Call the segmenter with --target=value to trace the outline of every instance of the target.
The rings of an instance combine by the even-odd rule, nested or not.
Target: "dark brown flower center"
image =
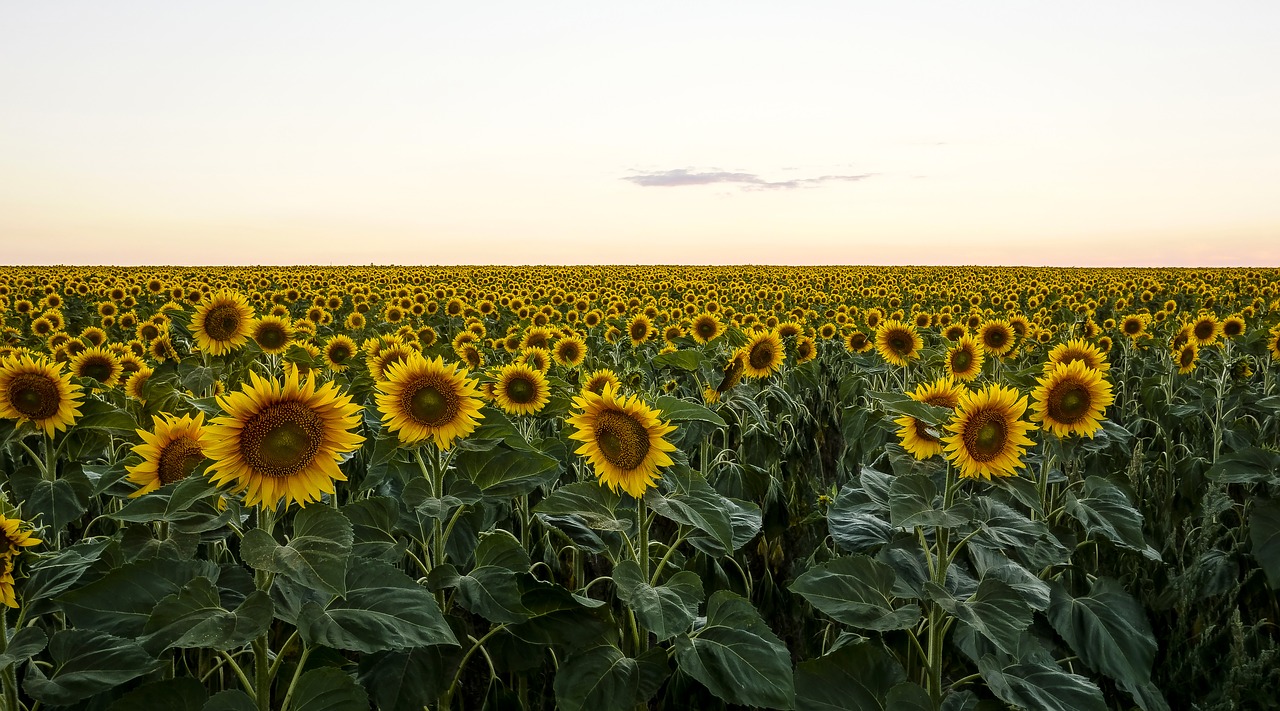
[[[1195,325],[1194,332],[1197,339],[1206,340],[1212,336],[1214,332],[1214,323],[1207,321],[1201,321]]]
[[[304,403],[293,401],[271,405],[256,414],[245,423],[241,433],[240,449],[242,457],[256,473],[274,477],[286,477],[300,472],[312,463],[323,439],[324,423],[320,416]]]
[[[184,479],[189,476],[199,463],[205,459],[202,451],[198,443],[190,437],[184,436],[173,441],[166,446],[160,456],[157,468],[159,478],[162,484],[170,484]]]
[[[401,408],[421,424],[428,427],[439,427],[447,425],[454,420],[458,413],[461,405],[459,397],[452,384],[435,375],[424,375],[411,383],[403,390]]]
[[[964,427],[962,438],[969,456],[976,461],[983,463],[994,460],[1006,448],[1008,431],[1004,416],[1000,413],[988,410],[984,410],[972,415]]]
[[[96,380],[102,384],[110,380],[114,372],[115,362],[108,357],[99,355],[95,355],[85,358],[80,364],[78,375]]]
[[[1091,398],[1088,389],[1081,383],[1073,381],[1065,381],[1060,383],[1049,392],[1047,402],[1047,413],[1053,421],[1069,425],[1074,424],[1082,419],[1091,409]]]
[[[206,314],[204,322],[204,330],[209,337],[216,341],[225,341],[234,338],[239,331],[242,321],[242,316],[240,312],[234,305],[226,304],[221,304],[211,308]]]
[[[265,350],[274,350],[282,348],[288,341],[288,335],[284,329],[277,324],[272,323],[262,326],[255,335],[255,341]]]
[[[61,401],[61,396],[57,384],[48,377],[33,373],[17,373],[10,382],[8,395],[11,405],[24,417],[38,421],[47,419],[57,414]]]
[[[966,349],[961,348],[952,353],[951,358],[951,363],[953,371],[957,373],[966,373],[974,361],[973,354]]]
[[[622,412],[609,410],[601,413],[596,419],[595,429],[597,445],[605,459],[621,470],[628,471],[635,469],[643,463],[650,447],[648,432],[643,425],[630,416]]]
[[[1184,347],[1180,353],[1179,358],[1179,363],[1181,367],[1188,367],[1194,362],[1196,353],[1194,349],[1189,347]]]
[[[756,344],[751,350],[748,359],[749,363],[753,369],[759,370],[763,370],[772,366],[775,356],[775,351],[773,345],[768,342],[762,342]]]
[[[340,364],[347,360],[352,355],[350,350],[345,344],[339,344],[329,348],[329,358],[332,362]]]
[[[517,404],[527,404],[535,400],[537,393],[537,388],[530,380],[522,376],[516,376],[507,383],[506,392],[508,399]]]

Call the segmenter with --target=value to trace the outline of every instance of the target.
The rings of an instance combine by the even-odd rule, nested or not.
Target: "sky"
[[[513,2],[188,2],[9,2],[0,7],[0,264],[1007,264],[1081,266],[1280,266],[1280,2],[989,2]]]

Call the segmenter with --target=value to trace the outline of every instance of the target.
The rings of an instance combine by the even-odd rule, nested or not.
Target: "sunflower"
[[[26,355],[18,357],[10,357],[0,364],[0,417],[22,421],[29,420],[51,437],[57,432],[67,428],[80,416],[79,400],[82,396],[82,387],[71,382],[71,374],[62,372],[62,365],[42,359],[36,360]]]
[[[984,478],[1014,476],[1016,469],[1026,466],[1021,460],[1026,448],[1034,444],[1026,435],[1033,425],[1020,419],[1027,409],[1027,397],[1020,397],[1015,389],[992,384],[978,391],[965,393],[961,398],[955,415],[945,428],[954,434],[943,438],[945,456],[960,469],[959,476],[963,478]]]
[[[1269,332],[1270,337],[1268,341],[1268,349],[1271,355],[1272,361],[1280,361],[1280,325],[1278,325]]]
[[[976,338],[970,335],[966,334],[947,352],[945,364],[947,374],[956,379],[967,382],[972,381],[981,371],[985,358],[984,352]]]
[[[903,367],[907,366],[910,360],[919,358],[923,343],[921,338],[913,326],[894,319],[884,321],[876,331],[875,340],[875,347],[884,360],[893,365]]]
[[[123,372],[123,365],[112,353],[101,347],[93,347],[80,352],[71,359],[70,364],[71,374],[78,377],[96,380],[104,388],[112,388],[118,383]]]
[[[525,364],[513,363],[502,367],[496,374],[497,381],[494,388],[495,403],[508,414],[528,415],[537,414],[548,403],[550,388],[543,373]]]
[[[216,485],[231,483],[234,492],[245,492],[245,504],[275,508],[282,498],[286,506],[295,501],[301,505],[320,500],[321,494],[335,494],[335,481],[347,481],[337,464],[342,454],[357,450],[364,438],[350,430],[359,424],[361,408],[331,382],[317,388],[314,379],[299,380],[296,374],[286,376],[284,382],[264,379],[251,371],[251,384],[242,387],[240,391],[216,400],[227,414],[214,419],[203,431],[199,443],[205,455],[213,461],[208,470],[210,478]]]
[[[1120,331],[1135,341],[1146,336],[1146,329],[1148,322],[1148,317],[1144,314],[1135,314],[1124,317],[1120,324]]]
[[[544,373],[548,371],[553,360],[550,352],[543,348],[537,347],[524,348],[516,359],[516,363],[526,364]]]
[[[254,320],[250,323],[249,332],[250,336],[263,352],[269,354],[280,354],[286,351],[294,337],[295,333],[291,320],[281,317],[268,315]]]
[[[637,499],[656,483],[658,467],[673,464],[667,452],[675,451],[675,447],[663,438],[677,428],[660,420],[657,412],[635,396],[619,397],[615,388],[608,385],[600,395],[587,391],[574,400],[574,405],[582,411],[566,420],[578,429],[569,438],[585,443],[575,451],[590,461],[600,481],[616,493],[620,488]]]
[[[629,323],[627,327],[627,332],[633,346],[639,346],[654,336],[654,332],[650,320],[645,314],[638,314]]]
[[[606,369],[600,369],[589,374],[582,386],[582,392],[589,392],[601,395],[606,387],[611,387],[616,390],[621,388],[621,383],[616,375],[612,370]]]
[[[23,548],[38,545],[43,541],[32,536],[30,524],[20,519],[0,515],[0,600],[9,607],[18,608],[14,583],[14,560]]]
[[[855,353],[863,353],[869,351],[874,345],[872,339],[860,330],[854,330],[846,337],[845,342],[846,349],[850,352]]]
[[[239,294],[223,290],[206,298],[197,309],[191,323],[192,332],[200,349],[212,355],[218,356],[236,350],[248,340],[254,314],[252,309],[245,298]]]
[[[587,352],[586,344],[580,336],[570,335],[559,339],[555,344],[552,352],[555,362],[564,367],[575,368],[579,366],[584,362]]]
[[[333,372],[341,372],[346,370],[351,359],[358,351],[357,346],[353,340],[345,335],[340,334],[334,336],[327,341],[323,349],[323,356],[327,367]]]
[[[1192,338],[1198,347],[1205,347],[1212,346],[1217,340],[1222,331],[1222,326],[1218,321],[1215,315],[1211,313],[1199,315],[1192,324]]]
[[[1101,371],[1108,371],[1110,366],[1102,349],[1082,339],[1073,339],[1057,345],[1048,353],[1048,361],[1043,365],[1046,372],[1053,369],[1057,364],[1069,364],[1076,361],[1081,361],[1089,368]]]
[[[939,437],[941,433],[936,431],[932,426],[909,415],[905,415],[893,421],[899,425],[898,435],[904,448],[918,460],[923,460],[942,453],[943,449]],[[913,400],[930,405],[954,410],[963,394],[967,391],[963,385],[949,376],[944,376],[932,382],[918,385],[914,392],[907,394]]]
[[[1103,377],[1101,371],[1088,367],[1083,360],[1075,360],[1068,363],[1058,363],[1041,378],[1032,393],[1032,422],[1043,422],[1043,428],[1060,437],[1075,435],[1093,437],[1100,427],[1105,408],[1114,401],[1111,386]]]
[[[785,358],[785,351],[781,340],[775,331],[769,331],[756,334],[737,352],[742,355],[743,375],[748,378],[764,378],[778,371]]]
[[[440,357],[429,360],[419,355],[405,362],[393,364],[388,368],[386,380],[378,382],[376,399],[385,426],[397,435],[402,443],[413,445],[432,438],[440,449],[448,449],[456,439],[470,435],[477,428],[482,402],[475,380],[466,379],[466,369],[459,370],[457,363],[445,364]]]
[[[140,429],[136,431],[144,443],[134,445],[132,452],[142,458],[142,462],[127,468],[129,481],[141,487],[129,496],[137,497],[188,477],[198,465],[206,460],[200,442],[204,429],[204,413],[200,412],[193,418],[187,414],[179,418],[173,415],[153,416],[154,433]]]
[[[378,349],[376,354],[366,359],[367,368],[376,381],[384,380],[387,376],[387,370],[392,365],[405,362],[420,355],[418,351],[407,345],[398,341],[394,341],[389,344]]]
[[[126,395],[140,402],[145,402],[145,387],[150,377],[154,374],[154,370],[148,366],[144,365],[136,372],[129,375],[125,381],[124,388]]]
[[[803,364],[813,360],[817,357],[817,349],[816,344],[812,338],[808,336],[801,336],[796,339],[795,351],[797,364]]]
[[[1233,314],[1222,321],[1221,332],[1224,337],[1231,338],[1239,337],[1245,333],[1246,327],[1245,321],[1239,314]]]
[[[1180,374],[1188,374],[1196,369],[1198,358],[1198,347],[1194,341],[1183,344],[1180,348],[1173,351],[1172,356]]]
[[[1007,321],[999,319],[983,322],[978,334],[986,353],[998,357],[1003,357],[1013,349],[1016,337],[1011,324]]]

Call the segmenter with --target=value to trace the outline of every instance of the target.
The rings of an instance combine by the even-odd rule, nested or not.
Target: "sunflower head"
[[[590,461],[600,481],[615,492],[620,488],[637,499],[657,482],[657,468],[673,464],[667,453],[676,449],[663,437],[677,428],[660,420],[657,412],[635,396],[620,397],[612,386],[607,386],[600,395],[587,391],[573,401],[581,412],[569,418],[568,422],[578,429],[570,438],[584,443],[575,451]]]
[[[1021,397],[1015,389],[993,384],[979,390],[966,393],[961,397],[955,415],[945,428],[951,435],[942,438],[945,456],[959,469],[959,476],[963,478],[984,478],[1012,476],[1025,465],[1021,458],[1026,448],[1034,444],[1026,435],[1033,425],[1021,419],[1027,408],[1027,397]]]
[[[697,343],[701,344],[705,344],[713,340],[723,332],[723,327],[720,321],[713,313],[704,312],[693,319],[690,329],[690,334]]]
[[[1055,346],[1049,353],[1044,368],[1046,372],[1053,369],[1057,364],[1069,364],[1075,361],[1082,361],[1086,367],[1101,371],[1108,371],[1110,366],[1102,349],[1082,339],[1073,339]]]
[[[336,372],[341,372],[347,369],[351,361],[359,351],[354,341],[346,335],[338,334],[327,341],[323,350],[324,361],[329,370]]]
[[[796,339],[795,351],[797,364],[803,364],[813,360],[817,357],[817,349],[816,344],[813,339],[807,336],[801,336]]]
[[[193,418],[187,414],[180,418],[167,413],[162,416],[153,416],[154,431],[136,430],[143,442],[134,446],[132,452],[142,458],[142,462],[127,468],[128,480],[141,487],[129,496],[137,497],[186,478],[206,459],[200,444],[204,429],[204,415],[201,411]]]
[[[845,340],[846,349],[850,352],[855,353],[863,353],[871,350],[874,346],[872,339],[867,336],[867,334],[859,330],[854,330],[848,334]]]
[[[545,373],[549,370],[553,359],[550,352],[544,348],[536,347],[529,347],[524,349],[517,358],[515,362],[528,365],[533,368]]]
[[[582,338],[576,335],[570,335],[559,339],[555,344],[552,352],[555,362],[564,367],[575,368],[581,365],[585,360],[587,353],[586,343]]]
[[[536,415],[549,401],[550,388],[546,378],[541,371],[535,369],[525,364],[513,363],[502,367],[496,374],[496,382],[493,389],[495,401],[499,407],[509,414],[522,415]]]
[[[601,394],[607,386],[611,386],[616,390],[621,388],[621,383],[616,374],[611,369],[600,369],[589,374],[583,383],[582,388],[582,393],[588,393]]]
[[[904,368],[912,359],[920,358],[920,351],[923,346],[923,341],[913,326],[894,319],[883,321],[876,331],[875,346],[878,352],[887,363]]]
[[[753,335],[748,342],[738,351],[743,365],[743,375],[748,378],[763,378],[773,374],[780,368],[785,358],[785,351],[781,340],[775,331],[765,331]]]
[[[1245,320],[1239,314],[1234,314],[1223,320],[1221,327],[1221,332],[1224,337],[1231,338],[1235,338],[1244,334],[1246,329]]]
[[[1214,345],[1222,331],[1222,326],[1218,321],[1215,315],[1210,312],[1199,316],[1192,324],[1192,337],[1200,348]]]
[[[990,355],[1001,357],[1009,353],[1015,345],[1016,336],[1009,322],[1000,319],[984,322],[979,331],[979,337],[986,352]]]
[[[1173,351],[1172,355],[1178,373],[1183,375],[1188,374],[1194,371],[1197,365],[1198,359],[1198,345],[1194,342],[1189,342],[1184,344],[1179,348]]]
[[[940,439],[941,433],[931,425],[907,414],[894,420],[899,426],[898,435],[902,446],[918,460],[923,460],[942,453],[943,449]],[[949,376],[944,376],[932,382],[920,384],[915,390],[907,395],[913,400],[933,406],[954,410],[960,399],[967,391],[964,386]]]
[[[154,370],[147,366],[143,365],[138,371],[129,375],[124,384],[124,390],[128,396],[140,402],[145,402],[145,387],[150,377],[154,374]]]
[[[245,297],[237,293],[223,290],[207,297],[197,309],[191,323],[193,334],[200,349],[212,355],[219,356],[233,351],[239,348],[248,340],[254,315],[253,311]]]
[[[285,352],[294,338],[295,332],[292,323],[289,319],[276,316],[268,315],[252,321],[249,328],[250,336],[263,352],[269,354],[280,354]]]
[[[949,349],[946,355],[945,366],[947,374],[956,379],[967,382],[972,381],[981,372],[985,357],[984,352],[978,341],[973,336],[965,334],[961,337],[954,347]]]
[[[71,382],[71,374],[62,372],[62,365],[42,359],[38,360],[24,355],[19,357],[9,357],[0,364],[0,417],[31,422],[50,436],[69,427],[80,416],[79,406],[83,391],[80,386]]]
[[[1083,360],[1075,360],[1068,363],[1058,363],[1041,378],[1032,393],[1032,421],[1041,422],[1044,428],[1059,437],[1078,435],[1092,437],[1101,426],[1105,408],[1114,401],[1110,384],[1103,377],[1101,371],[1088,367]]]
[[[455,440],[469,436],[478,425],[482,400],[475,381],[466,379],[466,371],[456,363],[445,364],[440,357],[429,360],[416,355],[408,361],[392,364],[387,371],[387,378],[377,384],[379,392],[376,396],[383,423],[390,431],[395,432],[402,443],[412,445],[431,439],[442,449],[450,448]]]
[[[96,380],[104,388],[112,388],[118,383],[123,372],[123,365],[117,357],[106,349],[98,346],[81,351],[70,360],[70,371],[74,376]]]

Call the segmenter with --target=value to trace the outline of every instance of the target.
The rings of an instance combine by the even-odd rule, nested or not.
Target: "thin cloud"
[[[699,171],[687,169],[674,169],[664,171],[648,172],[621,178],[642,187],[678,187],[727,183],[740,185],[745,189],[780,189],[784,190],[815,186],[828,182],[855,182],[871,177],[873,173],[844,175],[827,175],[778,181],[768,181],[753,173],[721,171],[717,170]]]

